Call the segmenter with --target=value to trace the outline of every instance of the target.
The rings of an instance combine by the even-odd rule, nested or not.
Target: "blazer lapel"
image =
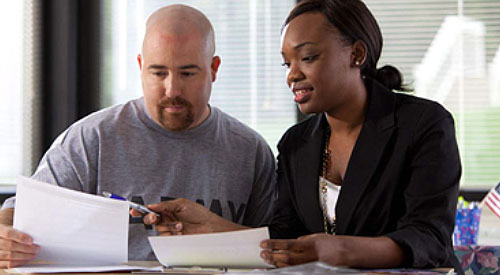
[[[387,143],[393,134],[394,127],[395,96],[392,91],[387,90],[378,83],[372,81],[367,83],[367,89],[370,99],[365,122],[358,138],[352,152],[343,182],[336,209],[337,229],[337,234],[345,234],[353,215],[355,209],[365,189],[370,183],[371,178],[378,165]]]
[[[305,133],[303,137],[303,144],[297,149],[295,157],[293,170],[296,174],[296,180],[294,183],[295,196],[297,200],[299,215],[310,232],[323,232],[323,218],[319,202],[319,187],[318,185],[321,162],[322,151],[324,140],[324,133],[327,121],[322,114],[315,117],[316,121],[311,126]]]

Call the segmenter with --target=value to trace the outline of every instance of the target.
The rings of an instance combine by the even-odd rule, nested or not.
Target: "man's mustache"
[[[170,97],[162,98],[159,103],[159,105],[161,108],[165,108],[175,106],[179,106],[192,107],[192,104],[186,100],[178,96],[174,97]]]

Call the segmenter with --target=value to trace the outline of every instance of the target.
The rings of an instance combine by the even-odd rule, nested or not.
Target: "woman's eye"
[[[307,56],[302,58],[302,61],[307,62],[311,62],[315,60],[318,56],[319,55],[313,55],[311,56]]]
[[[282,65],[283,66],[287,68],[290,68],[290,63],[288,62],[283,62]]]

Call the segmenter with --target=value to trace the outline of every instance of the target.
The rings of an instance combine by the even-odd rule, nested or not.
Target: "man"
[[[275,160],[267,144],[257,133],[218,109],[208,104],[211,92],[211,84],[215,79],[221,60],[215,53],[214,33],[211,24],[201,12],[183,5],[172,5],[161,9],[152,14],[147,22],[142,54],[137,57],[140,69],[144,97],[94,113],[69,127],[54,143],[44,156],[33,178],[77,190],[94,194],[109,191],[143,204],[149,204],[181,197],[195,201],[228,220],[248,226],[259,226],[269,222],[272,212],[272,201],[275,185]],[[14,200],[8,200],[0,212],[0,222],[8,225],[0,226],[0,266],[5,267],[20,265],[35,257],[39,249],[30,237],[7,226],[12,223]],[[155,233],[152,227],[142,223],[142,218],[131,217],[129,244],[129,260],[155,260],[147,238]]]

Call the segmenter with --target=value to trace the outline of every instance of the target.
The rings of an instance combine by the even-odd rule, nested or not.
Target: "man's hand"
[[[144,224],[155,224],[155,230],[161,235],[199,234],[204,233],[220,232],[237,230],[247,228],[224,219],[196,202],[181,198],[175,200],[167,201],[156,204],[146,206],[162,216],[159,217],[154,214],[149,214],[144,216]],[[140,214],[133,209],[130,214],[135,215]]]
[[[16,230],[10,225],[0,224],[0,268],[10,268],[22,265],[35,258],[41,248],[33,243],[33,239],[28,235]],[[0,221],[12,221],[13,209],[5,209],[0,212]]]

